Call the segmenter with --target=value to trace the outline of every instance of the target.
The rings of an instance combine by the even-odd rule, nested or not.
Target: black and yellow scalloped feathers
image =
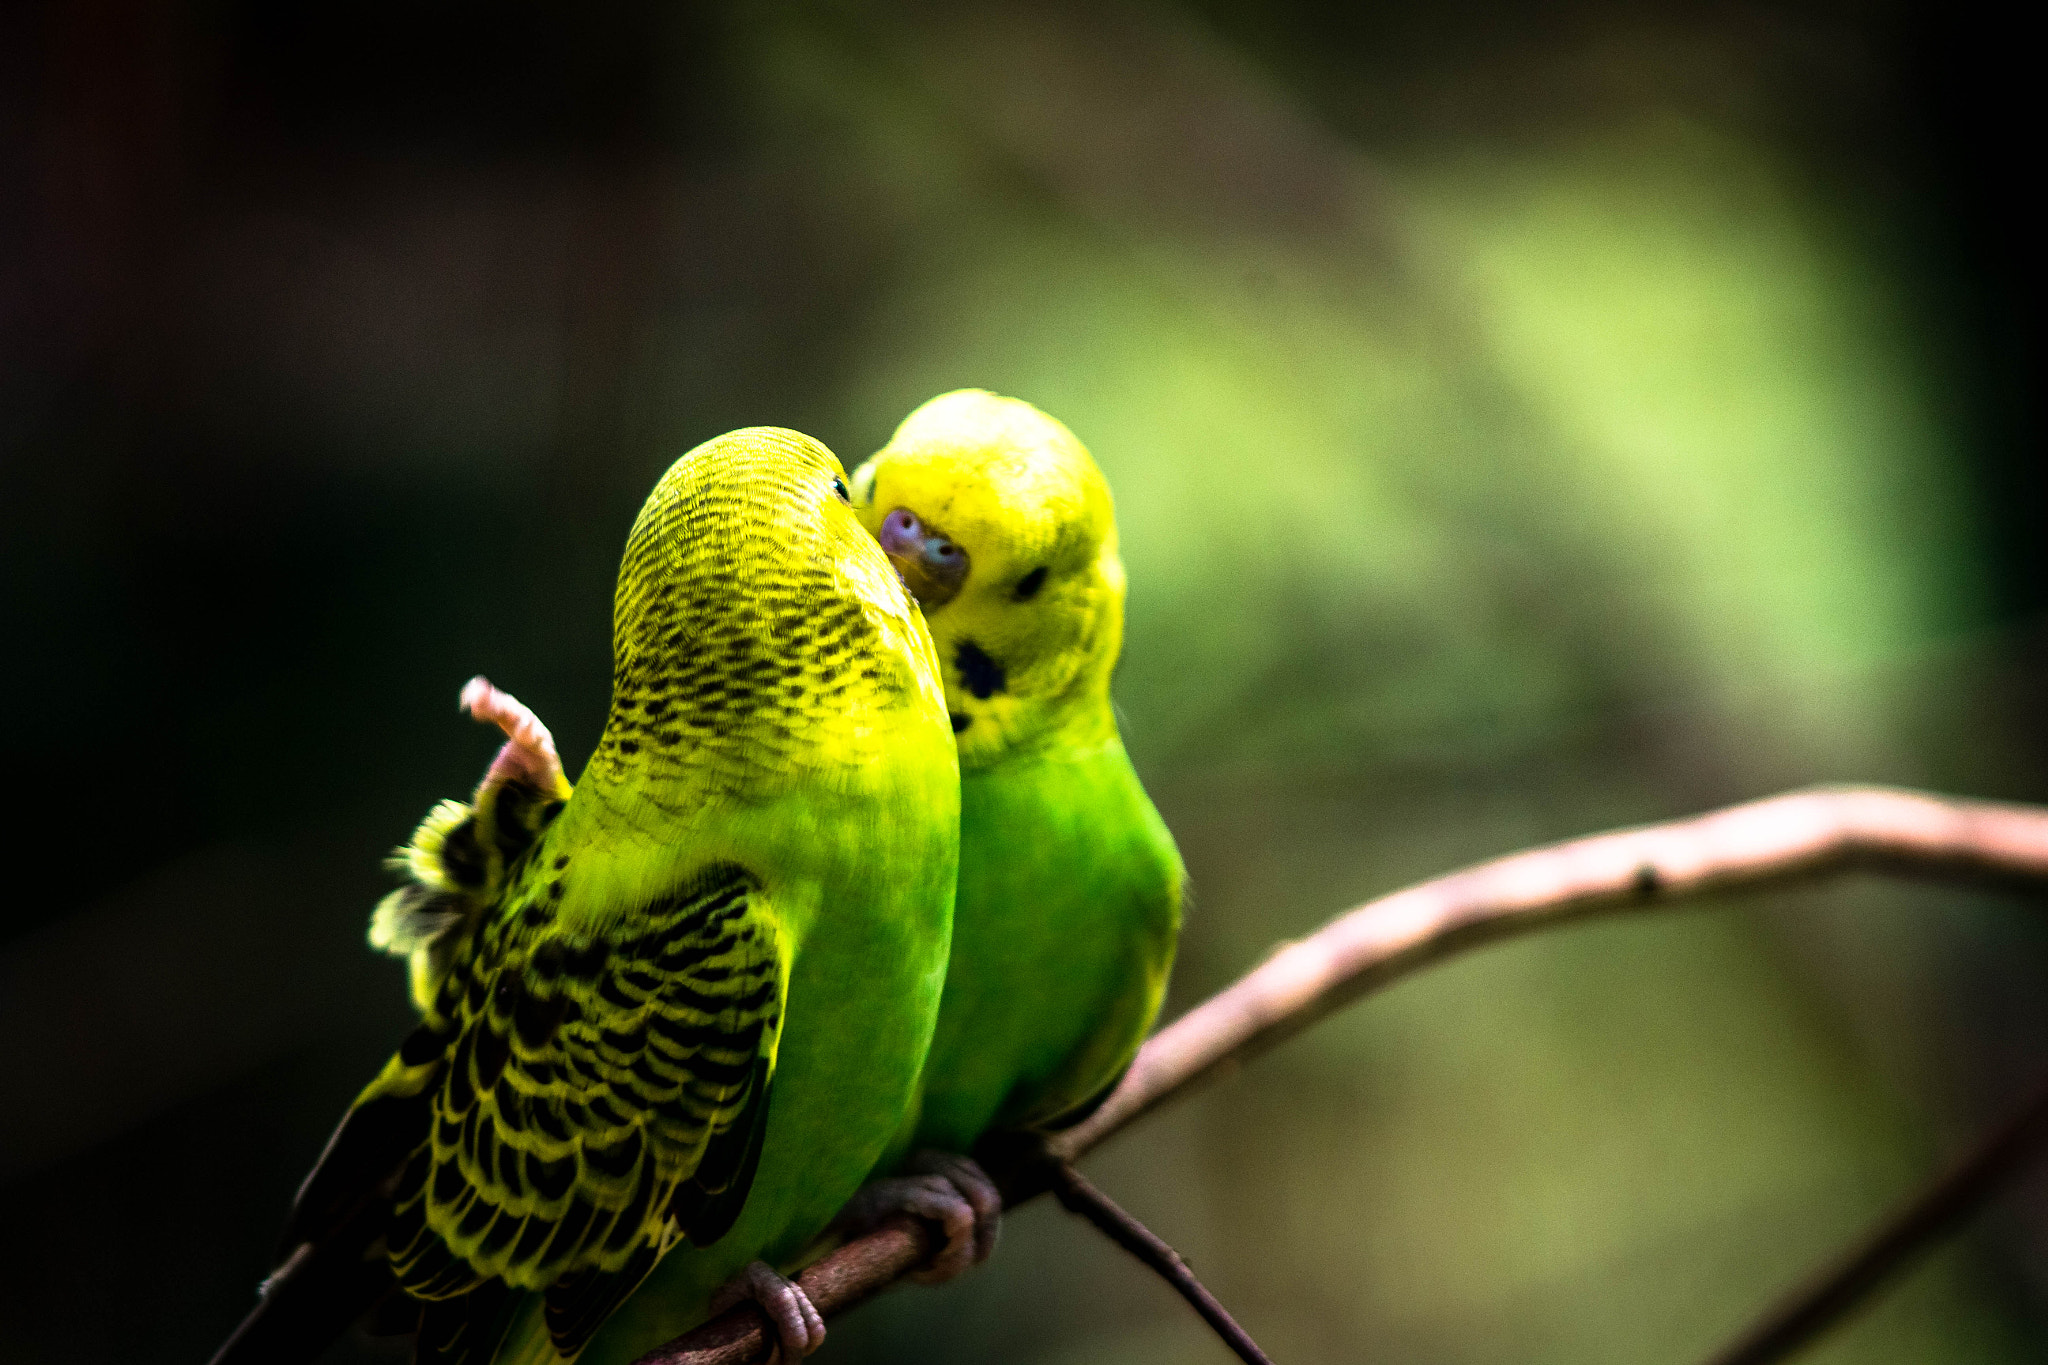
[[[788,975],[788,951],[756,880],[737,866],[718,864],[672,895],[634,911],[619,936],[580,944],[557,932],[541,897],[534,913],[512,905],[474,935],[461,936],[424,1023],[358,1104],[427,1094],[426,1133],[398,1181],[387,1239],[396,1276],[408,1293],[432,1301],[466,1294],[490,1280],[546,1293],[550,1333],[566,1354],[578,1348],[678,1237],[707,1245],[731,1226],[751,1181],[766,1115]]]
[[[386,896],[373,911],[368,938],[374,949],[409,958],[409,985],[416,1007],[428,1011],[450,967],[461,927],[472,923],[502,895],[518,865],[565,804],[565,798],[521,780],[492,781],[488,776],[470,804],[446,799],[435,806],[407,842],[387,859],[390,866],[409,875],[411,882]]]

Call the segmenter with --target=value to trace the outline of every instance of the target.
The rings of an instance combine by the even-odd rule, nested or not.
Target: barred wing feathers
[[[491,1284],[484,1301],[507,1287],[545,1292],[549,1331],[565,1354],[575,1351],[678,1237],[708,1245],[729,1229],[746,1197],[760,1150],[788,980],[789,951],[757,881],[737,866],[721,865],[677,892],[635,912],[611,939],[577,945],[558,932],[546,913],[508,912],[458,955],[427,1021],[364,1096],[358,1108],[424,1097],[426,1131],[397,1180],[386,1238],[399,1284],[418,1298],[447,1301]]]

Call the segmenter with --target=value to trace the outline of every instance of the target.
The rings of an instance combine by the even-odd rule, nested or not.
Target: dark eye
[[[850,498],[846,484],[842,478],[835,476],[832,482],[833,490],[842,501],[850,504]]]
[[[1013,593],[1014,599],[1021,602],[1030,600],[1038,593],[1045,583],[1048,571],[1046,567],[1040,566],[1027,573],[1017,584]]]

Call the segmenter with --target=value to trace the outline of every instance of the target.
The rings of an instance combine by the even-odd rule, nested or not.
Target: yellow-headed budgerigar
[[[917,410],[852,481],[860,514],[923,607],[938,647],[961,765],[960,877],[953,945],[938,1031],[921,1083],[922,1099],[877,1166],[883,1177],[864,1188],[835,1223],[846,1234],[905,1210],[942,1224],[944,1246],[918,1278],[943,1281],[990,1254],[1000,1221],[1000,1195],[967,1154],[988,1134],[1052,1130],[1081,1118],[1121,1075],[1158,1012],[1178,935],[1183,872],[1176,846],[1133,771],[1118,734],[1108,688],[1121,643],[1124,588],[1109,487],[1086,450],[1063,425],[1028,404],[974,390],[943,395]],[[699,1320],[677,1308],[699,1301],[707,1277],[688,1252],[670,1257],[597,1337],[583,1365],[623,1365]]]
[[[1174,842],[1131,767],[1111,705],[1110,679],[1121,645],[1125,588],[1109,487],[1087,450],[1064,425],[1025,402],[971,390],[945,394],[919,407],[853,479],[856,506],[926,613],[941,659],[962,781],[960,875],[951,963],[915,1126],[895,1144],[910,1170],[945,1172],[963,1191],[975,1188],[955,1158],[992,1133],[1046,1131],[1078,1121],[1123,1073],[1158,1012],[1176,947],[1184,873]],[[937,1279],[988,1253],[996,1228],[980,1204],[982,1220],[972,1244],[954,1238],[930,1276]]]
[[[438,807],[403,855],[415,880],[378,909],[372,940],[409,957],[423,1021],[351,1109],[296,1202],[285,1245],[299,1258],[339,1243],[397,1285],[418,1321],[419,1361],[488,1361],[516,1319],[549,1357],[573,1357],[665,1255],[694,1255],[713,1289],[760,1300],[790,1357],[813,1349],[824,1332],[814,1308],[769,1265],[790,1263],[859,1186],[903,1121],[934,1025],[947,957],[957,857],[958,770],[932,643],[919,611],[849,505],[841,464],[824,447],[794,432],[758,427],[716,438],[679,459],[651,493],[628,539],[615,599],[613,697],[601,741],[572,795],[540,722],[480,679],[464,703],[510,736],[472,803]]]

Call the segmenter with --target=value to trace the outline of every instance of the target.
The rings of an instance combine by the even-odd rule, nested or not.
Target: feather
[[[921,617],[845,500],[842,469],[828,451],[798,434],[761,427],[719,438],[679,460],[656,486],[629,535],[614,603],[614,697],[596,753],[573,790],[539,718],[481,677],[464,689],[464,708],[505,731],[505,742],[469,801],[438,803],[391,862],[408,879],[372,912],[371,946],[407,958],[420,1025],[356,1101],[302,1192],[287,1229],[291,1260],[239,1339],[296,1342],[268,1359],[290,1361],[394,1283],[415,1308],[421,1361],[485,1361],[510,1330],[522,1349],[574,1354],[663,1260],[713,1245],[741,1262],[815,1235],[856,1187],[903,1119],[936,1015],[957,852],[957,771],[932,644]],[[774,1108],[799,1117],[800,1139],[779,1145],[767,1118],[792,1027],[807,1029],[795,1099]],[[778,1204],[747,1222],[763,1174],[774,1176]],[[812,982],[807,1013],[790,996],[798,978]],[[705,1311],[709,1288],[679,1310]]]
[[[991,1132],[1050,1129],[1079,1120],[1120,1077],[1156,1015],[1174,953],[1185,881],[1179,854],[1122,748],[1108,686],[1121,641],[1124,584],[1109,486],[1082,443],[1059,421],[1020,401],[968,389],[934,398],[905,419],[886,447],[856,473],[863,520],[887,550],[907,526],[945,537],[971,569],[929,612],[963,764],[961,880],[945,1000],[925,1079],[921,1122],[909,1145],[966,1153]]]

